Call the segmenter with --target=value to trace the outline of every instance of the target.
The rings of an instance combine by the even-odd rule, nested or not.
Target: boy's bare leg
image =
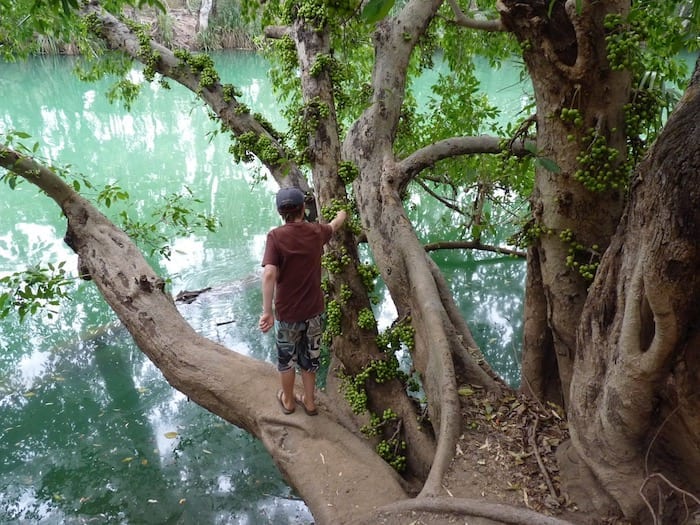
[[[294,386],[295,378],[295,369],[291,369],[280,373],[281,384],[283,393],[283,397],[282,401],[285,407],[289,410],[293,410],[295,407]]]
[[[316,410],[315,399],[315,395],[316,373],[302,370],[301,374],[304,391],[304,403],[307,410],[312,411]]]

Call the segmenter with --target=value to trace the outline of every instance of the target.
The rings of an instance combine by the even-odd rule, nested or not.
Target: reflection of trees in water
[[[520,358],[525,267],[523,261],[505,257],[495,257],[475,261],[472,255],[461,252],[435,254],[435,259],[442,269],[454,295],[455,299],[472,331],[474,337],[491,366],[497,371],[510,383],[516,386],[520,375]]]
[[[22,518],[37,521],[48,518],[59,520],[61,516],[98,516],[103,522],[164,523],[172,520],[213,523],[239,513],[259,516],[258,503],[263,493],[273,502],[265,512],[272,516],[280,503],[274,494],[282,494],[283,505],[289,492],[261,444],[187,400],[169,387],[155,367],[118,331],[116,335],[111,333],[49,355],[29,395],[23,387],[2,400],[3,437],[0,441],[0,480],[0,521]],[[288,502],[283,514],[307,512],[304,503]],[[178,437],[171,441],[163,438],[166,431],[178,431]]]

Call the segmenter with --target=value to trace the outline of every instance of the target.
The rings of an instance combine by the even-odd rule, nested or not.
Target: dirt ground
[[[499,400],[491,399],[468,386],[460,389],[463,423],[463,429],[451,467],[443,482],[444,496],[450,498],[464,498],[508,505],[528,509],[574,523],[586,523],[585,518],[569,500],[561,488],[556,460],[554,454],[558,445],[568,438],[568,430],[560,409],[554,406],[539,406],[528,402],[523,398],[512,396]],[[381,523],[388,525],[410,524],[415,525],[435,525],[461,523],[494,523],[447,513],[438,515],[430,512],[407,512],[400,515],[386,516]]]

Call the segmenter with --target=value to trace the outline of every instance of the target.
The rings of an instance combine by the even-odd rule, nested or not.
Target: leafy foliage
[[[394,0],[369,0],[362,11],[362,19],[368,23],[374,23],[379,21],[385,17],[390,11],[394,4]]]
[[[150,221],[144,221],[132,217],[126,210],[122,210],[119,214],[120,223],[128,235],[138,244],[152,254],[157,253],[169,259],[171,255],[171,239],[178,237],[184,237],[192,234],[197,231],[206,230],[214,233],[220,224],[214,216],[194,210],[196,206],[202,203],[201,199],[195,198],[192,191],[186,186],[181,192],[165,195],[161,205],[152,211]]]
[[[164,193],[159,206],[154,208],[148,220],[136,218],[128,210],[132,209],[129,192],[115,182],[108,182],[100,187],[96,186],[90,178],[73,170],[71,166],[56,166],[38,156],[39,144],[35,142],[30,146],[25,143],[32,136],[22,131],[9,131],[1,136],[5,145],[48,166],[58,175],[66,180],[74,190],[93,200],[143,249],[151,256],[155,254],[168,258],[171,254],[171,243],[174,238],[187,236],[202,230],[215,232],[220,223],[214,216],[197,210],[202,200],[195,197],[192,191],[187,187],[177,193]],[[43,266],[35,266],[0,279],[0,318],[6,317],[13,310],[17,310],[22,321],[28,315],[44,310],[50,318],[56,313],[50,308],[59,306],[62,299],[69,297],[73,279],[67,274],[64,261]],[[7,183],[10,189],[15,189],[23,179],[12,172],[3,170],[0,180]]]
[[[73,282],[64,269],[65,262],[56,263],[49,263],[44,266],[38,265],[0,278],[0,318],[7,317],[12,311],[17,311],[21,322],[28,315],[36,314],[40,310],[45,311],[48,317],[52,318],[56,312],[51,307],[58,307],[62,300],[70,297],[69,287]]]

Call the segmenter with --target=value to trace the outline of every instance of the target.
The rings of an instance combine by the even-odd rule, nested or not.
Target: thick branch
[[[395,471],[374,452],[368,443],[337,423],[326,409],[310,424],[303,414],[282,416],[274,393],[278,383],[278,374],[274,366],[236,353],[197,334],[178,311],[172,298],[166,291],[164,282],[152,269],[130,238],[49,169],[5,147],[0,152],[0,164],[39,187],[60,204],[68,220],[67,243],[77,253],[102,295],[130,333],[138,346],[161,371],[169,384],[206,409],[261,439],[285,477],[304,499],[319,523],[347,523],[358,507],[373,508],[407,497]],[[375,490],[376,482],[381,483],[382,491]],[[321,406],[326,406],[321,395]]]
[[[455,24],[461,27],[480,30],[490,32],[502,32],[506,30],[500,19],[491,20],[483,19],[477,19],[466,16],[457,3],[456,0],[449,0],[450,7],[451,7],[455,16]]]
[[[266,38],[276,39],[280,39],[291,34],[292,29],[288,26],[268,26],[264,28],[264,34]]]
[[[437,498],[419,498],[401,501],[382,508],[377,511],[380,518],[384,514],[404,512],[430,512],[438,516],[450,515],[464,518],[475,517],[487,518],[499,523],[518,525],[571,525],[570,522],[541,514],[527,509],[500,504],[490,503],[480,500],[435,497]]]
[[[444,241],[440,242],[430,243],[424,245],[424,249],[429,252],[430,251],[449,249],[467,249],[485,251],[491,252],[523,258],[526,257],[526,253],[521,251],[502,247],[483,244],[481,242],[473,241]]]
[[[487,153],[492,154],[500,153],[503,149],[503,138],[488,136],[481,136],[477,137],[454,137],[436,142],[416,151],[399,162],[397,171],[405,184],[423,170],[434,165],[438,161],[463,155]],[[515,141],[510,148],[511,152],[516,155],[523,155],[527,154],[522,141]]]
[[[386,19],[379,23],[374,36],[377,59],[372,77],[372,104],[355,123],[362,129],[383,131],[379,147],[388,147],[387,151],[391,151],[390,144],[393,140],[399,120],[405,92],[407,70],[412,53],[443,1],[444,0],[409,0],[401,10],[398,16]]]

